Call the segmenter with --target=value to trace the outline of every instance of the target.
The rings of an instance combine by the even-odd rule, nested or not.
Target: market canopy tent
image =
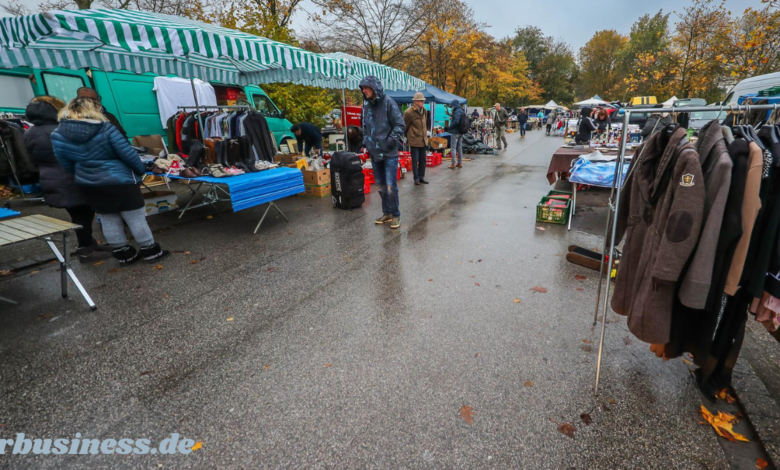
[[[90,67],[108,71],[124,70],[136,73],[153,73],[157,75],[171,75],[241,85],[284,82],[316,86],[347,79],[348,68],[343,61],[313,53],[285,44],[249,34],[184,18],[141,11],[100,10],[54,11],[20,17],[0,18],[0,68],[30,67],[44,69],[59,67],[74,69]]]
[[[457,100],[461,105],[465,105],[467,103],[467,99],[447,92],[427,83],[425,89],[421,91],[425,98],[427,103],[447,104],[447,105],[451,104],[453,100]],[[413,91],[391,91],[386,94],[399,104],[407,104],[412,102],[415,92]]]
[[[574,105],[579,106],[600,106],[609,104],[605,101],[601,99],[596,95],[590,99],[575,103],[574,104]]]
[[[327,58],[343,62],[348,67],[348,73],[345,79],[340,81],[334,78],[320,81],[326,84],[318,86],[329,88],[346,88],[357,89],[361,80],[367,76],[372,75],[380,79],[385,91],[420,91],[426,88],[426,82],[400,70],[341,52],[320,54]]]
[[[548,104],[542,105],[530,105],[524,106],[525,108],[534,109],[546,109],[550,110],[561,109],[569,109],[565,106],[559,105],[552,100],[547,103]]]

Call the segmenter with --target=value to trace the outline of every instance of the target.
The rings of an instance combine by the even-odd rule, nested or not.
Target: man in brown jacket
[[[406,127],[406,137],[411,153],[414,181],[415,185],[426,184],[430,183],[424,179],[426,166],[426,149],[428,141],[427,130],[428,113],[424,106],[425,102],[424,95],[419,92],[414,95],[412,105],[405,112],[403,117]]]
[[[663,344],[669,341],[675,286],[684,267],[696,246],[702,222],[705,194],[701,166],[697,152],[687,139],[686,130],[678,127],[670,136],[667,128],[654,134],[636,150],[637,160],[631,164],[637,166],[626,181],[622,192],[618,217],[618,242],[625,233],[626,239],[618,271],[614,294],[611,303],[614,312],[628,316],[628,328],[638,338],[647,343]]]

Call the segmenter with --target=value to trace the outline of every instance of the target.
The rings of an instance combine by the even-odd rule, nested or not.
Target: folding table
[[[97,307],[76,276],[70,268],[68,245],[68,236],[71,231],[82,226],[41,215],[33,215],[0,221],[0,247],[7,246],[35,239],[41,239],[45,241],[56,257],[60,265],[62,297],[68,298],[68,276],[72,280],[90,308],[94,311]],[[51,238],[57,235],[62,235],[64,257]],[[0,297],[0,301],[16,305],[18,302]]]

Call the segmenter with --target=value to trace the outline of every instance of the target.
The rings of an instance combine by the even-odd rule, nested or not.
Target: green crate
[[[567,224],[572,202],[570,199],[565,208],[553,208],[545,205],[546,202],[552,198],[547,197],[543,197],[539,204],[537,206],[537,210],[536,221],[542,223]]]
[[[780,86],[774,86],[776,87],[769,88],[758,92],[758,96],[762,97],[766,97],[780,95]]]
[[[569,201],[573,197],[573,193],[569,191],[550,190],[546,196],[546,197],[550,197],[556,195],[568,195],[570,196]]]

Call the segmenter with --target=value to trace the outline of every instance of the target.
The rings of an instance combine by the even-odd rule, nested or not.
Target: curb
[[[767,453],[775,465],[774,469],[780,461],[780,409],[752,367],[745,358],[739,358],[733,372],[732,386],[738,398],[739,402],[744,409],[749,420]]]

